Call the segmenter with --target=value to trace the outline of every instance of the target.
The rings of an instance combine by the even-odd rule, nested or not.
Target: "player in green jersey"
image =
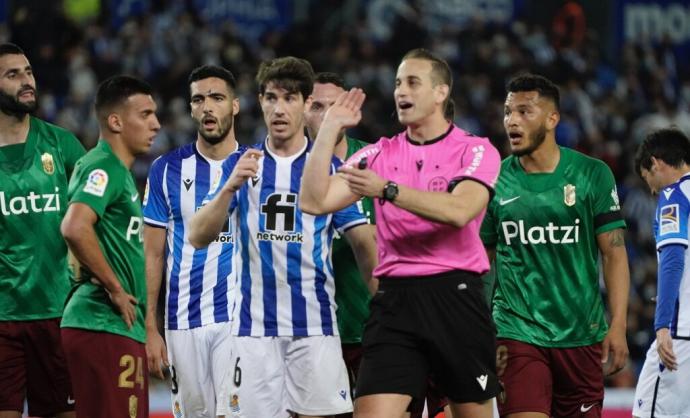
[[[76,162],[86,151],[72,133],[29,115],[37,108],[36,84],[30,64],[21,48],[13,44],[0,44],[0,418],[21,418],[26,396],[30,416],[74,417],[71,385],[61,346],[59,324],[65,299],[69,291],[69,275],[67,263],[67,248],[59,232],[59,226],[66,209],[68,179]]]
[[[364,325],[369,315],[370,292],[376,288],[376,279],[371,279],[369,290],[363,278],[362,273],[355,258],[356,253],[341,236],[333,240],[332,256],[336,291],[335,296],[337,307],[337,320],[342,346],[343,357],[349,374],[351,389],[354,386],[362,355],[361,344]],[[344,91],[344,81],[338,74],[325,72],[316,74],[312,95],[312,102],[305,114],[306,124],[311,138],[315,139],[326,111]],[[345,161],[353,154],[368,144],[350,137],[343,131],[337,140],[334,153],[340,160]],[[371,252],[375,255],[375,231],[373,224],[369,226],[351,229],[355,233],[364,237],[356,242],[371,244]],[[374,223],[374,212],[372,198],[364,197],[358,203],[370,224]]]
[[[503,378],[505,392],[497,404],[502,417],[600,417],[603,398],[603,363],[608,363],[606,373],[615,373],[625,365],[628,352],[625,336],[629,281],[629,274],[619,202],[613,175],[603,162],[557,145],[554,133],[560,117],[558,88],[544,77],[528,74],[511,79],[505,104],[504,124],[513,155],[503,161],[495,196],[490,204],[481,230],[482,238],[491,256],[495,256],[497,281],[493,314],[498,331],[499,345],[508,350],[507,365]],[[604,307],[599,289],[598,253],[608,294],[611,323],[607,326]]]
[[[116,76],[106,80],[99,86],[95,106],[100,128],[101,139],[96,147],[79,160],[69,186],[69,206],[60,230],[82,266],[78,281],[66,305],[61,326],[64,347],[73,382],[77,417],[148,417],[148,396],[145,342],[146,285],[142,237],[143,225],[141,202],[130,168],[136,156],[148,152],[160,127],[155,114],[156,107],[149,84],[131,77]]]

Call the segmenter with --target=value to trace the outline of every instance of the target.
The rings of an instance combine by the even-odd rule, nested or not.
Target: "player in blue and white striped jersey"
[[[681,131],[674,129],[663,129],[650,134],[639,148],[635,162],[636,169],[649,186],[653,194],[659,195],[654,226],[659,263],[655,323],[656,339],[649,350],[637,384],[633,413],[634,417],[690,417],[690,398],[686,395],[690,384],[690,252],[688,248],[690,211],[690,141]]]
[[[188,222],[208,193],[218,186],[222,171],[222,163],[231,153],[247,149],[239,146],[234,134],[233,121],[239,110],[239,102],[235,94],[235,78],[227,69],[214,66],[203,66],[194,70],[189,78],[192,117],[199,126],[196,141],[178,148],[158,158],[150,169],[144,201],[144,236],[148,283],[147,336],[146,347],[150,372],[162,377],[161,365],[170,365],[172,377],[172,410],[187,417],[213,417],[225,415],[230,404],[226,387],[229,383],[233,366],[230,357],[232,290],[235,281],[232,270],[232,232],[227,226],[206,248],[196,249],[188,242]],[[164,272],[166,280],[165,305],[165,322],[167,349],[158,330],[156,318],[157,301]]]
[[[298,205],[302,172],[311,144],[304,136],[304,112],[309,105],[314,73],[307,61],[285,56],[261,65],[256,79],[261,88],[259,98],[269,136],[264,143],[240,155],[235,153],[223,164],[222,186],[191,222],[190,242],[197,246],[205,245],[221,229],[222,221],[229,210],[236,233],[235,262],[237,277],[235,307],[233,314],[233,354],[236,370],[230,390],[232,416],[265,417],[285,417],[289,413],[305,416],[328,416],[352,411],[347,372],[343,363],[335,313],[333,270],[330,256],[332,240],[336,233],[342,233],[351,243],[364,278],[369,280],[376,259],[375,242],[363,214],[355,204],[333,215],[313,216],[302,212]],[[335,170],[340,161],[335,157],[331,168]]]

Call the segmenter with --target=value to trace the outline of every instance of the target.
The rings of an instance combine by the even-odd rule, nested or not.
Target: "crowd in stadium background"
[[[607,382],[609,386],[633,387],[653,334],[656,263],[651,226],[656,202],[632,168],[632,154],[649,129],[673,125],[690,134],[690,7],[683,1],[505,1],[304,0],[240,1],[91,0],[39,1],[0,1],[0,39],[21,44],[35,69],[40,100],[38,116],[74,132],[89,150],[95,143],[99,132],[93,113],[93,96],[99,81],[116,73],[134,74],[150,82],[156,90],[162,128],[151,154],[137,161],[134,170],[142,184],[152,160],[158,155],[195,138],[195,126],[189,115],[186,79],[192,69],[200,64],[219,64],[231,70],[238,78],[238,91],[242,109],[236,123],[237,139],[246,145],[262,140],[265,134],[257,101],[257,88],[253,80],[259,61],[291,54],[309,60],[316,71],[336,71],[344,75],[348,85],[362,87],[368,95],[362,122],[352,134],[369,142],[398,129],[392,97],[395,68],[404,51],[424,46],[446,58],[454,72],[455,123],[469,132],[488,137],[506,155],[506,139],[502,124],[506,81],[516,73],[527,70],[547,76],[560,84],[562,97],[561,121],[557,135],[558,142],[605,161],[614,172],[629,230],[627,242],[631,266],[631,290],[628,323],[630,367]],[[660,17],[660,22],[639,20],[640,13]],[[678,33],[662,32],[663,27],[678,29]]]

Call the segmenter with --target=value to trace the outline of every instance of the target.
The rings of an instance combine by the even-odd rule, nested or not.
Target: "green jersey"
[[[362,339],[363,328],[369,314],[368,307],[370,296],[367,286],[362,278],[352,250],[343,237],[337,237],[333,239],[332,256],[336,291],[335,298],[337,306],[337,319],[339,332],[342,343],[360,343]],[[374,210],[372,198],[362,198],[358,204],[370,223],[374,224]],[[346,159],[368,144],[346,136],[348,146]]]
[[[60,224],[66,210],[68,181],[76,162],[86,151],[74,135],[63,129],[30,116],[30,127],[25,143],[0,146],[0,321],[22,321],[55,318],[60,317],[70,286],[66,245],[60,233]]]
[[[61,326],[105,332],[121,335],[143,343],[145,339],[144,321],[146,306],[145,262],[143,248],[143,220],[140,199],[131,172],[112,151],[108,143],[102,140],[78,162],[68,190],[70,204],[78,202],[88,205],[98,216],[98,220],[94,227],[101,250],[110,266],[118,278],[124,290],[138,300],[134,325],[129,329],[116,309],[112,304],[106,291],[95,279],[91,280],[92,274],[82,266],[82,275],[66,305]]]
[[[618,228],[624,228],[614,179],[610,170],[603,162],[569,149],[560,148],[560,160],[554,172],[527,174],[516,157],[511,156],[503,161],[495,196],[489,205],[481,230],[481,237],[487,247],[495,247],[497,285],[494,298],[493,314],[499,337],[513,339],[544,347],[574,347],[588,345],[602,341],[607,331],[604,308],[599,288],[597,235]]]

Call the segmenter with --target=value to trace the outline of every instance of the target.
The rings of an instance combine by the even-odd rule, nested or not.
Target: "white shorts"
[[[231,396],[229,417],[238,418],[252,418],[261,417],[284,418],[293,413],[305,415],[335,415],[352,411],[352,401],[350,397],[348,376],[342,356],[340,338],[336,336],[284,337],[243,337],[234,336],[233,341],[233,363],[234,369],[230,391]]]
[[[646,359],[639,377],[635,393],[635,402],[633,408],[633,417],[648,418],[653,416],[657,418],[690,418],[690,340],[673,339],[673,349],[679,368],[675,371],[664,370],[660,371],[660,362],[655,339],[646,355]]]
[[[229,393],[228,389],[233,367],[231,351],[231,325],[228,321],[185,330],[166,330],[167,349],[173,377],[172,392],[172,409],[174,417],[185,417],[214,418],[220,415],[227,415],[229,406]]]

